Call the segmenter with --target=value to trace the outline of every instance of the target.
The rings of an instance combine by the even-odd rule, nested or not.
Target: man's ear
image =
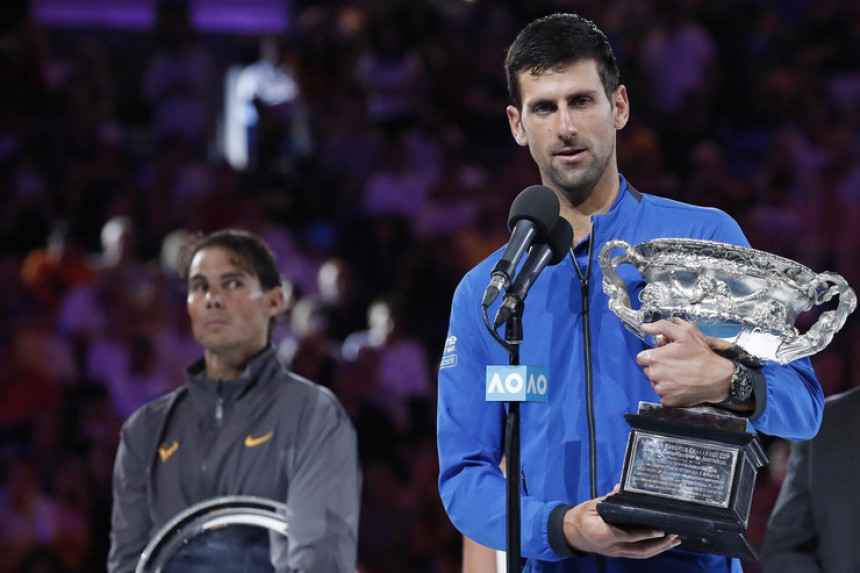
[[[622,129],[626,124],[629,118],[630,106],[628,97],[625,85],[619,85],[615,92],[614,91],[612,102],[615,109],[615,121],[614,123],[616,131]]]
[[[521,118],[520,110],[513,106],[508,106],[506,109],[507,116],[509,121],[511,132],[517,144],[521,146],[528,146],[528,139],[525,133]]]
[[[269,312],[269,317],[275,317],[283,311],[285,306],[285,295],[281,286],[277,286],[269,290],[266,294]]]

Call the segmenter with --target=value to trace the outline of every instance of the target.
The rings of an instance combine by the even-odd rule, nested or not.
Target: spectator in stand
[[[275,169],[278,162],[295,161],[307,156],[311,150],[311,137],[308,110],[302,99],[297,68],[299,55],[295,39],[283,35],[263,37],[260,42],[260,59],[241,70],[236,81],[237,110],[247,143],[247,161],[260,170]]]
[[[860,170],[860,147],[856,135],[856,130],[844,125],[831,130],[827,139],[827,163],[821,170],[820,175],[823,189],[827,197],[832,197],[836,207],[828,212],[821,200],[810,197],[807,205],[816,205],[822,222],[816,244],[820,252],[829,247],[826,243],[828,235],[836,229],[837,237],[829,246],[831,257],[838,263],[840,268],[847,269],[846,279],[857,288],[860,277],[857,262],[857,254],[860,249]],[[829,218],[835,214],[837,219]]]
[[[105,335],[90,341],[87,359],[87,377],[92,380],[99,381],[108,388],[114,410],[124,420],[142,405],[164,394],[173,387],[170,375],[160,368],[161,364],[156,353],[155,342],[150,334],[141,329],[132,329],[127,325],[116,329],[115,325],[125,321],[112,321]]]
[[[347,360],[355,360],[363,347],[375,348],[379,355],[378,385],[376,394],[381,405],[399,430],[406,430],[410,423],[407,401],[412,398],[428,397],[432,391],[429,376],[428,362],[424,348],[415,340],[407,336],[404,330],[405,326],[399,301],[393,297],[382,297],[374,301],[370,306],[367,313],[368,329],[350,334],[345,340],[343,346],[343,357]]]
[[[292,337],[283,339],[278,345],[278,354],[293,372],[329,388],[333,385],[334,378],[340,352],[340,344],[328,337],[328,319],[320,302],[315,298],[303,298],[296,303],[291,312]]]
[[[410,44],[401,22],[396,21],[397,16],[392,13],[381,13],[372,17],[368,32],[369,44],[356,61],[355,72],[359,85],[364,89],[367,115],[388,135],[397,135],[415,122],[421,110],[424,84],[427,79],[425,67],[420,55]]]
[[[656,4],[656,15],[659,20],[658,24],[651,28],[644,40],[642,63],[650,85],[652,104],[665,121],[679,118],[691,97],[708,94],[715,87],[717,64],[715,45],[707,30],[692,19],[690,15],[691,5],[680,0],[663,0]]]
[[[134,223],[129,217],[119,216],[108,220],[101,229],[102,254],[93,265],[98,273],[97,281],[70,290],[61,305],[58,321],[60,332],[69,337],[74,346],[82,373],[86,371],[86,357],[90,342],[102,336],[109,328],[122,328],[126,326],[116,317],[121,317],[130,294],[145,286],[150,278],[149,273],[136,259],[137,230]]]
[[[159,0],[156,9],[156,38],[158,46],[147,66],[142,88],[153,107],[153,135],[157,141],[169,136],[179,136],[191,143],[197,152],[202,152],[213,127],[213,104],[211,97],[214,77],[212,57],[202,45],[194,41],[189,12],[191,3],[181,0]]]
[[[409,168],[407,152],[400,139],[388,139],[383,152],[383,166],[369,176],[362,201],[362,210],[365,214],[376,217],[393,216],[401,216],[411,221],[419,216],[424,209],[434,182],[432,177]]]
[[[4,207],[0,213],[0,228],[3,232],[2,237],[6,251],[23,256],[32,250],[44,246],[44,238],[48,235],[55,213],[48,181],[45,174],[41,156],[34,150],[26,150],[16,165],[11,166],[12,172],[4,192]]]
[[[22,566],[31,551],[40,547],[48,549],[58,557],[56,547],[62,534],[58,504],[40,488],[33,463],[24,456],[12,460],[10,464],[5,464],[5,478],[0,491],[0,529],[3,533],[0,543],[0,570],[11,571]]]
[[[317,280],[321,310],[326,318],[328,334],[332,339],[342,343],[350,333],[360,330],[366,323],[366,315],[361,309],[361,301],[354,271],[346,260],[339,258],[330,258],[321,265],[317,274]]]
[[[783,131],[774,137],[762,167],[755,179],[755,191],[758,195],[756,204],[751,206],[746,215],[746,226],[749,230],[751,244],[756,248],[791,258],[798,258],[797,248],[800,242],[796,240],[798,225],[804,224],[808,241],[817,242],[819,225],[818,209],[802,200],[806,193],[819,197],[818,181],[813,171],[807,171],[799,157],[802,153],[798,139],[793,133]]]
[[[719,208],[730,213],[741,213],[745,211],[753,199],[750,185],[745,181],[729,172],[723,147],[713,140],[709,140],[697,144],[690,149],[688,162],[690,170],[684,190],[687,199],[697,204]]]
[[[0,85],[5,86],[0,92],[0,109],[11,113],[17,117],[36,117],[47,109],[49,99],[46,54],[46,40],[44,32],[32,16],[29,0],[7,0],[3,7],[3,17],[0,21]]]
[[[58,381],[52,378],[44,356],[41,352],[45,347],[35,344],[29,328],[18,325],[18,329],[11,337],[11,343],[0,345],[0,363],[4,364],[0,372],[0,431],[3,435],[25,441],[30,438],[36,424],[41,418],[59,415],[62,401],[62,392]]]
[[[48,237],[47,246],[31,251],[26,257],[22,266],[21,277],[23,286],[31,291],[43,305],[51,309],[57,308],[66,294],[70,289],[92,283],[96,278],[96,273],[66,221],[61,220],[54,223],[51,233]]]

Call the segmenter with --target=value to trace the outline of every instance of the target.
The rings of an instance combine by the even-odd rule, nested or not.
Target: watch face
[[[752,374],[747,368],[742,365],[738,365],[732,379],[731,390],[737,400],[743,402],[748,400],[752,393],[753,387]]]

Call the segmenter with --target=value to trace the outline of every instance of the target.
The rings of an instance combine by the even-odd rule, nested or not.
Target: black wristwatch
[[[729,398],[713,405],[720,407],[734,406],[748,402],[753,392],[753,374],[746,366],[739,362],[733,361],[735,369],[730,382],[728,397]]]

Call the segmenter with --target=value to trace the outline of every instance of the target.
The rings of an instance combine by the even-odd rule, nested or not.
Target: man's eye
[[[580,107],[580,108],[588,106],[591,102],[591,98],[586,97],[582,97],[575,100],[574,101],[574,106],[576,107]]]
[[[237,279],[231,279],[226,282],[225,285],[227,288],[234,289],[241,287],[242,285],[241,281]]]
[[[539,104],[541,105],[536,105],[534,108],[534,112],[538,114],[545,114],[550,113],[553,111],[553,107],[549,105],[543,104]]]
[[[202,283],[196,283],[191,285],[190,290],[193,292],[205,292],[206,288],[206,285]]]

